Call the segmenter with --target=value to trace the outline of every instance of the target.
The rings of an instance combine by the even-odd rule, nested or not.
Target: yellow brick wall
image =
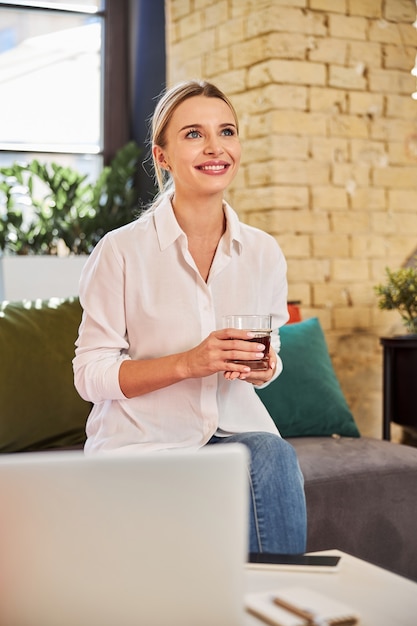
[[[416,89],[416,80],[410,73],[417,53],[416,0],[166,0],[168,84],[200,76],[217,84],[230,96],[240,116],[243,151],[241,171],[227,197],[244,221],[274,234],[288,260],[289,299],[302,301],[302,317],[317,316],[321,322],[342,388],[363,434],[381,436],[382,406],[382,359],[379,336],[403,331],[398,314],[379,310],[372,286],[383,279],[386,265],[396,270],[417,248],[417,102],[410,97]]]

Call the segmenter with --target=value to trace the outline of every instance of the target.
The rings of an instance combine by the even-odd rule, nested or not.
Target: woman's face
[[[175,109],[166,131],[166,145],[164,149],[154,146],[154,154],[159,163],[170,171],[175,183],[176,194],[181,193],[215,194],[223,192],[235,177],[240,163],[241,148],[233,113],[227,104],[221,99],[202,96],[195,96],[186,100]]]

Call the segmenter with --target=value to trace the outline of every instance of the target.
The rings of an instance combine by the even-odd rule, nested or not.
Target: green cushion
[[[329,436],[336,434],[341,436],[360,437],[359,432],[335,374],[322,329],[317,318],[312,318],[301,322],[287,325],[280,329],[281,343],[281,356],[284,368],[280,376],[267,387],[256,390],[269,412],[283,437],[320,436]]]
[[[81,308],[77,298],[63,299],[53,298],[47,301],[0,302],[0,452],[10,452],[79,446],[85,441],[85,422],[90,409],[90,404],[81,399],[74,387],[73,381],[72,360],[74,356],[74,346],[81,318]]]

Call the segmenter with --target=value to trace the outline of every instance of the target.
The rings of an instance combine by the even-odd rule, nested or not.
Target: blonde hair
[[[165,148],[166,144],[166,130],[174,112],[179,105],[186,100],[192,97],[202,95],[209,98],[218,98],[224,101],[229,107],[234,117],[237,129],[238,129],[238,120],[236,112],[232,104],[228,98],[221,90],[211,83],[206,81],[193,80],[184,82],[178,84],[166,91],[157,104],[151,122],[151,141],[152,147],[156,145]],[[173,190],[173,181],[170,175],[152,155],[155,177],[159,190],[160,194],[171,193]]]

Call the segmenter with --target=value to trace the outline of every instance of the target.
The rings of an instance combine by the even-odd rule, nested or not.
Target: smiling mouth
[[[197,169],[204,171],[222,171],[226,170],[229,166],[228,164],[219,164],[217,165],[206,165],[198,166]]]

